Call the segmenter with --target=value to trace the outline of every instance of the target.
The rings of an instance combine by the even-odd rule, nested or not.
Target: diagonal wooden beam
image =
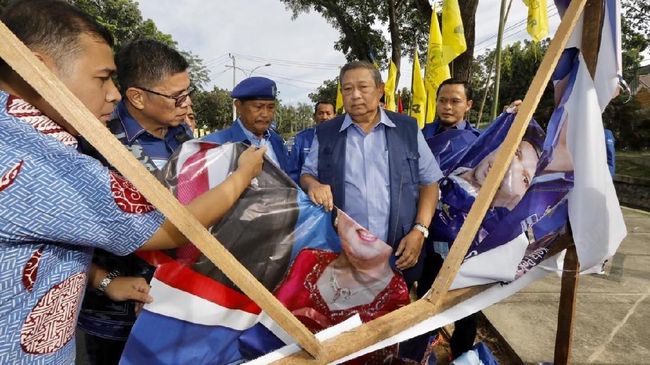
[[[387,314],[350,331],[345,332],[322,343],[324,351],[322,359],[314,359],[304,351],[293,354],[272,364],[307,364],[311,365],[324,364],[337,360],[399,333],[428,318],[444,311],[483,292],[495,285],[501,284],[495,283],[449,291],[437,308],[425,298]],[[559,237],[545,257],[551,257],[564,250],[574,243],[570,234],[566,234]]]
[[[85,107],[65,86],[4,24],[0,21],[0,57],[37,91],[51,106],[87,140],[155,206],[192,242],[247,295],[251,298],[303,348],[317,358],[322,350],[320,344],[313,334],[285,308],[282,304],[211,235],[190,212],[140,164],[97,118],[92,115]]]
[[[587,0],[573,0],[568,8],[521,105],[518,113],[502,145],[497,153],[495,162],[453,245],[446,259],[427,299],[420,300],[374,320],[350,331],[323,342],[323,358],[314,361],[304,352],[291,355],[277,362],[284,364],[322,364],[336,360],[367,347],[381,340],[397,334],[455,304],[484,290],[485,286],[449,291],[450,286],[458,271],[467,251],[506,172],[547,84],[581,14]]]
[[[492,201],[524,135],[535,110],[551,77],[557,63],[585,6],[586,0],[572,0],[554,37],[534,77],[510,129],[504,141],[498,151],[494,162],[476,199],[469,212],[433,285],[428,298],[434,305],[441,301],[451,285]]]

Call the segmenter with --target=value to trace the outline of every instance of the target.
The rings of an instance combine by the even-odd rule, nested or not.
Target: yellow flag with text
[[[459,6],[458,0],[443,0],[442,17],[442,60],[444,64],[448,64],[462,53],[466,51],[467,47],[464,33],[464,29]]]
[[[413,64],[413,71],[411,89],[412,97],[409,115],[417,120],[420,130],[424,127],[425,120],[427,96],[422,76],[418,53],[416,48]]]
[[[549,32],[548,19],[547,0],[523,0],[524,4],[528,7],[527,28],[528,33],[530,34],[534,41],[539,42],[547,36]]]
[[[341,91],[341,86],[340,79],[337,83],[336,103],[335,108],[336,114],[344,114],[345,110],[343,104],[343,99]]]
[[[389,69],[388,76],[384,86],[385,108],[387,110],[395,112],[396,110],[395,90],[396,86],[397,69],[395,65],[391,58]]]
[[[427,95],[427,105],[425,117],[425,123],[432,123],[435,118],[436,100],[437,88],[443,81],[451,77],[450,74],[448,64],[443,63],[442,52],[442,36],[435,8],[432,12],[427,55],[427,60],[424,84]]]

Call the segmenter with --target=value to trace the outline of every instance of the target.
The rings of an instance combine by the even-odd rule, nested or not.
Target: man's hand
[[[238,169],[246,173],[251,179],[257,176],[261,173],[263,165],[263,157],[267,149],[266,145],[260,148],[253,147],[255,146],[251,146],[246,150],[239,156],[238,163]]]
[[[422,233],[416,230],[411,230],[401,241],[394,255],[399,257],[396,262],[397,269],[402,270],[408,269],[416,265],[418,261],[424,241],[424,237]]]
[[[333,208],[333,198],[330,185],[322,184],[316,181],[314,181],[309,187],[308,195],[313,203],[318,205],[322,205],[327,211],[331,211]]]
[[[127,277],[119,276],[114,278],[106,288],[104,294],[114,301],[119,302],[130,300],[142,303],[151,303],[154,299],[148,294],[149,292],[150,286],[144,278],[140,277]]]
[[[512,101],[508,106],[504,107],[504,112],[507,112],[511,114],[516,114],[518,111],[518,109],[522,103],[522,101],[521,99],[517,99],[517,100]]]

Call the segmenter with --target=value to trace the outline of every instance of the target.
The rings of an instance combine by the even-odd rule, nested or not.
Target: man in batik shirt
[[[147,202],[127,180],[104,167],[97,161],[76,151],[76,131],[8,65],[1,63],[0,68],[0,208],[0,264],[0,364],[73,364],[75,355],[74,334],[76,320],[88,277],[87,272],[93,249],[97,247],[122,255],[141,249],[156,249],[176,247],[185,244],[186,240],[179,231]],[[95,116],[105,122],[109,119],[114,105],[120,98],[111,77],[115,70],[111,47],[113,40],[109,33],[84,13],[62,1],[18,1],[6,9],[0,18]],[[240,161],[240,168],[220,186],[204,194],[188,205],[188,209],[205,225],[212,225],[225,213],[259,172],[264,151],[247,151]],[[142,292],[138,300],[148,300]],[[100,285],[94,279],[91,285]]]

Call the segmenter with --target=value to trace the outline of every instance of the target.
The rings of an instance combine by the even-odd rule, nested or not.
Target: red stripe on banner
[[[208,169],[205,163],[205,156],[209,150],[216,147],[214,144],[200,143],[200,150],[188,158],[183,164],[178,174],[177,191],[177,198],[182,204],[186,205],[203,193],[210,190]],[[180,261],[189,264],[195,263],[201,253],[193,244],[189,244],[177,249],[176,255]]]
[[[167,263],[174,261],[173,258],[166,254],[162,251],[136,251],[136,255],[141,259],[145,261],[150,265],[156,267],[160,266]]]
[[[258,305],[245,295],[213,279],[192,270],[187,266],[171,260],[170,262],[160,265],[156,270],[154,277],[168,285],[180,290],[187,292],[226,308],[240,310],[254,314],[258,314],[262,311]]]

